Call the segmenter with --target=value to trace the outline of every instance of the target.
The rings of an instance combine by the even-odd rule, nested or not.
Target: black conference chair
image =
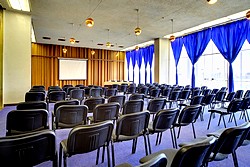
[[[206,156],[211,150],[211,148],[215,142],[215,137],[209,137],[197,142],[192,143],[194,144],[186,145],[184,146],[179,149],[168,149],[162,150],[144,157],[140,159],[140,163],[144,163],[148,161],[154,157],[160,154],[165,154],[168,160],[167,166],[165,167],[200,167],[204,165],[204,161],[207,157]]]
[[[194,105],[190,106],[187,106],[182,110],[181,111],[178,118],[176,124],[175,122],[174,127],[179,127],[177,138],[179,138],[180,133],[181,129],[182,126],[186,126],[190,124],[192,125],[193,133],[195,139],[196,137],[194,126],[194,124],[196,121],[201,112],[202,108],[202,106],[200,105]]]
[[[208,160],[206,166],[208,166],[208,162],[215,161],[221,161],[227,158],[229,154],[232,154],[234,165],[236,167],[238,167],[238,164],[236,152],[237,148],[240,146],[242,139],[242,134],[243,136],[247,129],[248,132],[249,131],[250,125],[250,123],[248,122],[236,127],[232,127],[227,129],[223,129],[213,133],[208,134],[208,136],[214,136],[218,138],[216,143]]]
[[[73,100],[71,99],[76,99],[80,101],[80,104],[82,104],[82,100],[83,101],[85,96],[85,92],[84,89],[74,89],[70,91],[70,99]]]
[[[123,115],[117,120],[117,123],[116,128],[113,134],[111,144],[112,148],[112,152],[113,166],[115,166],[115,156],[114,143],[119,142],[131,140],[133,140],[132,149],[132,153],[133,155],[136,151],[137,139],[139,136],[143,136],[144,138],[145,149],[146,155],[148,155],[147,140],[146,136],[148,124],[149,123],[150,113],[146,111],[142,111],[144,112],[140,112]]]
[[[26,92],[25,95],[25,102],[30,101],[45,101],[45,93],[41,92]]]
[[[6,125],[7,133],[6,131],[6,136],[8,136],[25,133],[47,129],[49,128],[48,125],[48,111],[43,109],[31,109],[29,110],[14,110],[10,111],[7,115]]]
[[[74,127],[78,125],[83,125],[87,123],[87,119],[88,107],[85,105],[61,105],[56,109],[55,116],[55,127],[56,129],[63,128],[70,128]]]
[[[120,107],[124,107],[123,106],[125,102],[125,98],[126,99],[125,95],[115,95],[117,96],[112,96],[108,98],[108,103],[113,102],[118,102],[120,105]]]
[[[173,129],[173,126],[176,121],[177,118],[179,113],[179,109],[175,108],[177,109],[167,109],[161,110],[156,113],[155,119],[151,122],[149,124],[148,131],[148,135],[157,133],[156,144],[154,145],[157,145],[161,143],[162,133],[167,130],[170,129],[171,136],[173,147],[175,148],[177,147],[175,141],[175,133]],[[149,152],[151,155],[151,145],[149,139],[148,141],[149,148]]]
[[[83,103],[84,105],[88,106],[88,112],[91,113],[92,113],[95,107],[99,104],[104,104],[105,103],[105,99],[101,97],[94,97],[86,99]]]
[[[218,123],[218,127],[220,124],[221,118],[222,118],[224,125],[225,129],[226,127],[226,125],[224,116],[229,115],[231,115],[229,116],[233,118],[229,118],[229,120],[234,119],[236,127],[237,125],[236,119],[235,117],[235,113],[238,112],[241,106],[242,102],[242,100],[238,99],[234,99],[236,100],[231,101],[228,107],[227,108],[211,109],[207,111],[210,112],[210,116],[207,129],[209,129],[209,128],[211,121],[212,118],[216,113],[220,115]]]
[[[21,167],[25,167],[34,166],[46,161],[52,161],[53,163],[52,167],[57,167],[57,158],[56,139],[55,132],[50,130],[42,130],[44,131],[39,131],[35,132],[10,136],[0,138],[0,156],[1,166],[15,167],[19,166]]]
[[[124,107],[123,105],[122,115],[133,113],[139,112],[143,111],[144,101],[140,99],[138,100],[132,100],[125,102]]]
[[[154,116],[159,110],[164,109],[164,108],[166,104],[166,100],[163,98],[154,98],[156,99],[151,99],[148,104],[147,109],[150,113],[151,114],[153,115],[152,119],[154,119]]]
[[[74,155],[79,154],[87,153],[92,151],[97,150],[96,166],[98,163],[100,147],[107,147],[108,162],[108,166],[110,166],[110,159],[109,142],[110,144],[113,129],[113,125],[112,121],[103,121],[105,122],[101,122],[88,125],[84,125],[78,126],[72,129],[69,134],[68,137],[60,142],[59,159],[59,167],[63,166],[62,165],[62,158],[63,156],[64,167],[67,167],[67,158],[68,158]],[[104,161],[104,157],[102,160]],[[90,164],[85,164],[88,165]]]

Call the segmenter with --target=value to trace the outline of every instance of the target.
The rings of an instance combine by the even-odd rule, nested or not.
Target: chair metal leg
[[[107,151],[108,163],[108,167],[110,167],[111,163],[110,162],[110,156],[109,143],[107,145]]]
[[[234,113],[233,112],[233,117],[235,124],[236,127],[237,125],[236,118]]]
[[[111,146],[112,160],[112,166],[114,167],[115,166],[115,162],[114,149],[114,144],[112,140],[111,142]]]
[[[58,158],[57,152],[56,152],[53,162],[53,167],[58,167],[58,161],[57,156]]]
[[[180,134],[181,126],[179,126],[177,138],[179,138]]]
[[[237,156],[235,151],[233,151],[232,154],[233,159],[234,163],[234,165],[235,167],[239,167],[237,159]]]
[[[96,165],[98,165],[99,158],[100,148],[97,149],[96,161]]]
[[[171,127],[170,131],[171,137],[173,148],[177,148],[175,146],[175,138],[174,138],[172,130],[173,130]]]
[[[102,159],[102,164],[104,162],[105,154],[105,145],[103,146]]]
[[[147,142],[147,140],[145,133],[143,136],[144,138],[144,142],[146,155],[147,157],[148,153]]]
[[[64,163],[64,167],[67,167],[67,157],[64,153],[63,157]]]
[[[178,149],[177,148],[177,140],[175,132],[175,128],[173,126],[173,132],[174,144],[174,148]]]
[[[161,144],[162,134],[162,132],[160,132],[160,138],[158,144]]]
[[[208,130],[210,126],[211,120],[213,113],[211,111],[209,120],[208,124],[207,129]]]
[[[159,138],[159,133],[157,133],[156,142],[155,144],[157,147]]]
[[[149,137],[149,133],[147,136],[149,151],[149,155],[150,154],[152,153],[151,148],[150,140]]]
[[[225,120],[223,115],[222,117],[224,125],[225,129],[226,127],[226,125]]]
[[[221,121],[222,116],[221,114],[219,118],[218,125],[216,126],[219,126]],[[223,118],[224,118],[224,117],[223,116]]]
[[[60,143],[59,154],[59,167],[63,166],[62,165],[62,145]]]
[[[194,138],[196,138],[195,130],[194,127],[194,123],[192,121],[192,126]]]

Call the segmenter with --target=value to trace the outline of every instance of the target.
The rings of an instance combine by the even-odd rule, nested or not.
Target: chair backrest
[[[230,102],[234,99],[235,95],[235,92],[232,92],[228,93],[228,94],[226,98],[226,101]]]
[[[224,91],[221,91],[217,92],[217,94],[215,96],[214,100],[220,102],[225,98],[226,94],[226,92]]]
[[[181,91],[173,91],[170,93],[169,100],[177,101],[176,100],[178,99],[180,92]]]
[[[205,95],[211,94],[212,90],[210,89],[205,89],[202,91],[202,95],[207,96]]]
[[[249,128],[249,123],[236,127],[233,127],[225,129],[219,137],[213,150],[213,157],[211,157],[211,160],[213,160],[216,156],[217,153],[228,154],[230,154],[234,152],[238,147],[241,140],[242,135],[244,134],[245,130]]]
[[[143,86],[139,88],[138,93],[140,93],[146,95],[148,94],[148,87],[147,86]]]
[[[88,107],[85,105],[62,105],[58,107],[55,113],[55,119],[56,129],[61,128],[70,128],[74,127],[78,125],[86,124],[87,119]]]
[[[250,97],[250,90],[247,90],[244,95],[243,98],[247,98]]]
[[[71,84],[66,84],[68,85],[63,85],[62,90],[66,92],[68,91],[66,90],[70,87],[73,87],[73,85]]]
[[[124,105],[126,97],[124,96],[126,95],[117,95],[115,96],[110,96],[108,99],[108,103],[113,102],[117,102],[121,105],[119,106],[122,107]]]
[[[45,86],[43,85],[35,85],[31,87],[35,89],[40,89],[45,90]]]
[[[235,98],[238,99],[242,98],[244,91],[242,90],[237,90],[235,94]]]
[[[120,135],[128,136],[132,136],[135,137],[146,133],[147,132],[148,122],[149,124],[150,113],[147,111],[144,111],[140,112],[123,115],[117,120],[117,125],[115,130],[116,140],[118,141]]]
[[[16,134],[26,133],[28,132],[41,130],[46,129],[48,129],[48,111],[43,109],[33,109],[29,110],[14,110],[10,111],[7,115],[6,128],[7,130],[6,135],[8,136]]]
[[[164,108],[166,104],[166,100],[163,98],[156,98],[151,100],[150,100],[147,107],[147,110],[151,112],[149,113],[155,113]]]
[[[197,95],[199,96],[194,96],[191,100],[190,105],[194,105],[201,104],[202,100],[204,97],[203,95]]]
[[[192,106],[187,106],[184,108],[183,109],[180,113],[179,117],[178,118],[178,123],[182,123],[187,124],[194,122],[195,122],[199,115],[201,111],[202,107],[201,105],[190,105]]]
[[[197,96],[201,94],[201,90],[200,89],[196,89],[192,91],[191,98],[194,98],[192,97]]]
[[[48,90],[54,89],[61,90],[61,87],[59,86],[50,86],[49,85]]]
[[[114,120],[118,119],[119,111],[120,107],[119,103],[115,102],[110,102],[112,103],[99,104],[94,108],[93,113],[94,122],[99,122],[109,120]]]
[[[172,126],[176,121],[177,118],[180,111],[180,110],[176,108],[171,108],[173,109],[167,109],[161,110],[157,112],[155,117],[153,121],[153,129],[159,131],[163,131],[168,129],[172,127]]]
[[[112,86],[111,87],[117,90],[118,90],[119,85],[117,84],[112,84]]]
[[[219,91],[219,89],[216,88],[212,89],[211,95],[212,94],[217,94]]]
[[[242,103],[242,100],[238,99],[233,99],[235,100],[232,100],[229,104],[227,108],[227,112],[230,113],[236,112],[239,111],[240,108]]]
[[[70,91],[70,99],[77,99],[81,102],[83,100],[85,96],[85,90],[83,89],[74,89]]]
[[[155,156],[155,157],[148,161],[144,163],[137,166],[135,167],[163,167],[167,166],[167,162],[168,162],[166,155],[163,153],[160,154]]]
[[[222,91],[226,92],[228,88],[226,87],[221,87],[220,91]]]
[[[50,93],[49,91],[48,98],[48,102],[50,103],[54,103],[58,101],[61,101],[66,99],[66,92],[64,91],[51,91]]]
[[[119,92],[126,92],[127,90],[128,85],[126,84],[121,84],[121,86],[120,84],[118,88]]]
[[[181,91],[181,92],[178,97],[178,99],[187,100],[189,97],[191,93],[191,91],[189,90],[185,90]]]
[[[216,140],[216,138],[211,136],[203,140],[193,144],[186,145],[180,148],[176,154],[175,155],[171,164],[171,167],[200,167],[204,165],[205,158],[207,157],[209,151],[209,154],[211,150],[210,148],[212,147]]]
[[[16,109],[19,110],[35,109],[43,109],[47,110],[47,103],[44,101],[30,101],[26,102],[21,102],[17,104]]]
[[[79,87],[68,87],[66,90],[66,94],[69,95],[70,95],[71,90],[80,89]]]
[[[243,99],[241,104],[240,107],[241,110],[245,110],[249,109],[250,103],[250,97],[245,98]]]
[[[162,93],[162,97],[164,97],[168,98],[170,94],[171,90],[171,88],[166,88],[164,89],[163,89]]]
[[[132,113],[139,112],[143,111],[144,101],[140,99],[141,100],[132,100],[125,102],[125,105],[124,103],[122,114],[127,114]]]
[[[103,121],[105,122],[93,123],[93,124],[77,126],[71,130],[68,136],[67,144],[67,148],[69,156],[76,154],[90,152],[99,148],[110,142],[112,134],[113,129],[113,125],[112,121]]]
[[[54,113],[56,113],[57,108],[63,105],[79,105],[80,104],[79,100],[75,99],[71,100],[67,100],[59,101],[54,104]]]
[[[94,108],[99,104],[104,104],[105,103],[105,99],[101,97],[95,97],[87,99],[84,101],[84,105],[87,105],[89,110],[89,112],[93,112]]]
[[[203,98],[201,103],[204,105],[208,105],[212,103],[215,97],[215,94],[208,94],[203,97],[205,98]]]
[[[57,166],[57,160],[56,141],[55,132],[50,130],[45,130],[37,132],[5,137],[1,138],[0,139],[0,160],[2,165],[11,166],[21,166],[25,167],[30,166],[34,166],[46,161],[50,160],[53,161],[53,166]]]
[[[41,92],[26,92],[25,95],[25,99],[26,103],[28,101],[44,101],[45,99],[45,93]]]
[[[133,85],[129,84],[131,85],[127,88],[127,92],[125,93],[130,94],[131,94],[136,92],[136,87],[137,86]]]
[[[115,96],[117,92],[117,89],[115,88],[110,88],[106,90],[105,97]]]
[[[144,96],[146,96],[142,93],[134,93],[130,95],[129,100],[138,100],[139,99],[144,100]]]
[[[101,97],[102,89],[103,88],[91,88],[89,92],[89,96],[92,97]]]
[[[162,89],[154,88],[156,89],[151,89],[150,92],[150,97],[152,98],[159,97],[161,90]]]

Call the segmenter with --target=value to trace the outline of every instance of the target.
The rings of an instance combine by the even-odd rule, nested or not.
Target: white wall
[[[6,104],[17,103],[24,100],[25,91],[26,93],[30,89],[31,85],[31,16],[13,12],[8,11],[4,11],[4,29],[3,52],[3,103]]]

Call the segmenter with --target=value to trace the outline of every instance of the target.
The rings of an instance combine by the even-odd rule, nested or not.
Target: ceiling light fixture
[[[207,3],[210,4],[214,4],[218,1],[216,0],[207,0]]]
[[[70,38],[70,40],[69,40],[71,44],[75,44],[76,41],[75,38]]]
[[[138,15],[139,9],[135,9],[137,12],[137,26],[134,31],[137,36],[141,34],[142,31],[140,27],[139,26],[139,13]]]
[[[250,19],[250,9],[246,14],[246,17],[249,21]]]
[[[8,0],[11,7],[14,9],[23,11],[30,12],[30,9],[29,0]]]
[[[91,18],[87,18],[85,21],[86,26],[91,28],[92,27],[94,26],[94,20]]]
[[[173,34],[173,19],[171,19],[172,25],[172,34],[169,39],[172,43],[175,39],[175,36]]]
[[[109,48],[111,47],[111,43],[109,41],[109,31],[111,30],[107,29],[108,31],[108,42],[106,43],[106,47]]]
[[[63,52],[65,55],[67,52],[67,50],[65,46],[64,45]]]

